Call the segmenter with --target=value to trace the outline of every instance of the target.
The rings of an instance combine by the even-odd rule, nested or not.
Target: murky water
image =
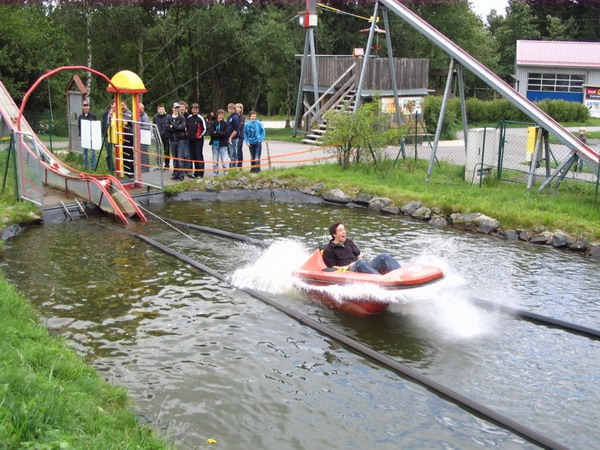
[[[184,449],[202,445],[211,437],[223,448],[480,448],[533,448],[520,437],[479,419],[423,388],[350,351],[244,293],[112,228],[120,226],[99,218],[34,228],[7,242],[3,267],[7,275],[32,301],[52,331],[65,336],[107,379],[128,386],[140,414]],[[131,224],[129,228],[170,246],[228,276],[239,286],[252,286],[285,305],[350,336],[474,400],[571,448],[594,448],[600,440],[597,418],[600,412],[600,342],[480,309],[471,299],[481,298],[600,329],[600,288],[597,278],[600,263],[571,253],[441,229],[356,209],[326,205],[245,200],[173,202],[151,207],[156,214],[273,241],[267,250],[186,229],[188,237],[158,221]],[[367,258],[385,250],[405,262],[426,262],[442,266],[447,276],[442,282],[398,296],[387,313],[360,319],[313,303],[295,289],[288,273],[305,259],[314,246],[327,240],[326,226],[340,218]]]

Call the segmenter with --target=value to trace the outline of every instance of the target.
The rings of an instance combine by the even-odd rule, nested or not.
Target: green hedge
[[[485,101],[470,97],[466,102],[467,110],[467,119],[469,123],[496,123],[501,120],[522,121],[532,121],[526,115],[519,110],[506,99],[501,99]],[[542,110],[546,112],[558,122],[586,122],[589,118],[589,111],[583,104],[561,100],[544,100],[536,103]],[[442,139],[450,139],[455,137],[455,132],[461,128],[460,102],[458,98],[453,98],[448,101],[442,132]],[[424,98],[424,119],[429,133],[435,133],[442,101],[442,97],[430,96]]]

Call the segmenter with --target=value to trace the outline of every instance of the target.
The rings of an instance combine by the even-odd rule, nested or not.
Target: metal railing
[[[114,135],[119,137],[116,143],[107,142],[107,150],[111,151],[114,146],[115,172],[119,177],[130,178],[138,183],[152,187],[163,189],[163,168],[164,164],[163,157],[164,151],[161,138],[156,124],[136,121],[128,121],[124,119],[114,119],[114,124],[116,128]]]

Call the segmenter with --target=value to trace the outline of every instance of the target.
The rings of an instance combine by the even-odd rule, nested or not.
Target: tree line
[[[174,0],[109,1],[103,0],[8,1],[0,5],[0,71],[2,80],[17,102],[41,74],[50,69],[65,65],[87,65],[110,76],[125,68],[140,75],[148,90],[143,99],[151,113],[158,103],[168,103],[180,99],[198,102],[204,111],[213,110],[231,102],[240,102],[265,114],[286,114],[293,110],[306,31],[299,25],[298,12],[305,8],[304,0],[284,0],[278,1]],[[508,81],[514,69],[516,39],[600,40],[600,4],[583,0],[511,0],[506,11],[493,11],[484,22],[471,10],[468,0],[414,1],[405,3],[435,27]],[[366,46],[368,21],[373,12],[374,1],[322,1],[340,11],[319,9],[319,22],[315,32],[317,54],[351,54],[353,48]],[[448,56],[395,15],[390,13],[390,32],[395,57],[430,58],[430,88],[443,87],[449,60]],[[35,92],[27,109],[47,110],[54,99],[54,109],[64,107],[64,89],[73,73],[61,73]],[[104,105],[110,100],[103,81],[80,73],[91,89],[93,102]],[[387,57],[384,35],[377,35],[371,54]],[[485,85],[474,77],[466,75],[467,93]]]

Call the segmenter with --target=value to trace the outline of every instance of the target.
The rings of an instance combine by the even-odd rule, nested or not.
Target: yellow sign
[[[535,150],[536,142],[537,142],[539,127],[528,127],[527,130],[526,153],[526,161],[529,162],[532,160],[533,154]]]

